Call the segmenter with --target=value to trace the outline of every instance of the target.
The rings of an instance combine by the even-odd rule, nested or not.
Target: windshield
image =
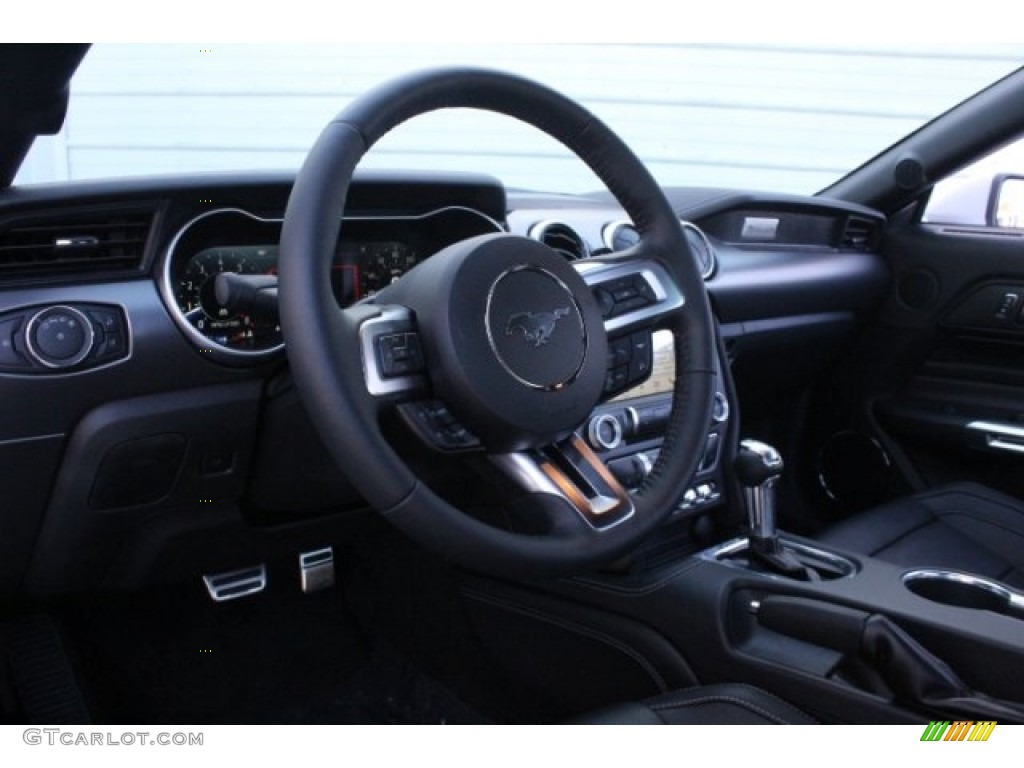
[[[472,65],[504,69],[538,80],[581,102],[618,132],[664,185],[717,186],[809,194],[827,186],[880,151],[1022,63],[1020,46],[919,45],[898,47],[707,44],[673,45],[299,45],[109,45],[94,45],[73,81],[69,115],[59,136],[39,138],[16,179],[16,184],[178,172],[298,168],[323,125],[354,97],[386,79],[412,70],[443,65]],[[364,159],[364,167],[472,171],[496,174],[508,187],[573,193],[600,188],[599,182],[559,144],[507,118],[452,109],[417,119],[388,136]]]

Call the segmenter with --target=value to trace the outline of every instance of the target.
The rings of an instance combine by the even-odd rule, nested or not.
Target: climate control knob
[[[601,451],[608,451],[613,450],[622,444],[623,436],[623,430],[621,422],[613,415],[606,413],[594,417],[588,425],[588,435],[589,441],[594,448]]]
[[[86,358],[92,349],[94,341],[94,331],[91,321],[80,311],[72,307],[59,305],[40,310],[31,316],[25,327],[25,346],[30,357],[40,365],[53,369],[72,368]]]

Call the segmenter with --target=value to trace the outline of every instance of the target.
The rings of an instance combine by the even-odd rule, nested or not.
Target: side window
[[[933,191],[923,217],[923,222],[985,227],[1024,229],[1024,137],[996,151],[938,183]]]

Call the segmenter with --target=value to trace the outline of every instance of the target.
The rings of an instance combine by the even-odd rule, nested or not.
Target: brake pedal
[[[266,588],[267,582],[266,566],[262,564],[256,566],[225,573],[202,576],[210,597],[216,602],[223,602],[248,596],[261,592]]]
[[[299,563],[302,592],[307,593],[314,592],[334,586],[335,582],[335,575],[333,551],[332,546],[299,554]]]

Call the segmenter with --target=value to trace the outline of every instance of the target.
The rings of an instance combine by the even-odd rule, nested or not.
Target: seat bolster
[[[900,499],[858,514],[826,529],[816,537],[819,541],[870,556],[875,555],[893,543],[934,522],[936,518],[926,505],[918,505],[913,497],[908,499]]]
[[[575,720],[576,724],[617,724],[636,725],[659,724],[682,725],[722,725],[815,724],[815,720],[799,710],[765,691],[743,684],[717,684],[691,688],[664,694],[640,703],[628,703],[607,708]]]
[[[1024,502],[975,483],[959,483],[945,486],[917,495],[893,501],[832,526],[817,537],[820,542],[897,564],[914,567],[936,567],[967,572],[1003,580],[1012,585],[1020,585],[1024,579]]]

